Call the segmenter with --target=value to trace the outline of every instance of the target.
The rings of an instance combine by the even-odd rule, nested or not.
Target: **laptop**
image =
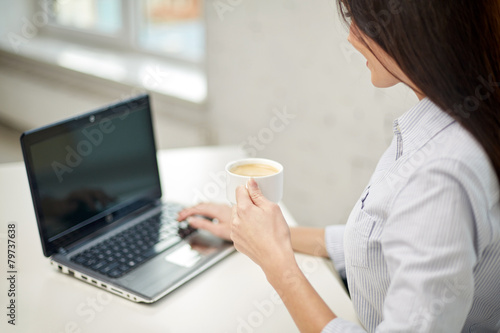
[[[149,95],[144,94],[73,118],[23,133],[21,137],[21,144],[42,246],[44,254],[58,270],[73,277],[133,301],[151,303],[156,301],[213,265],[234,251],[232,244],[201,230],[192,229],[185,221],[177,222],[177,213],[183,207],[175,202],[163,202],[158,167]]]

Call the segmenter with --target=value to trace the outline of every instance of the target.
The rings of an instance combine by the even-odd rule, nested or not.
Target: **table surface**
[[[27,179],[23,163],[0,164],[0,268],[3,273],[0,281],[0,332],[7,332],[159,332],[245,332],[294,332],[298,331],[286,309],[258,266],[245,256],[236,252],[200,275],[153,304],[134,303],[56,271],[43,255],[38,233]],[[225,202],[224,164],[229,161],[243,157],[243,152],[236,147],[198,147],[160,151],[158,155],[163,191],[165,199],[188,204],[207,200]],[[309,280],[326,302],[339,317],[358,322],[351,302],[332,270],[330,262],[324,259],[297,254],[299,264]],[[16,265],[17,270],[16,293],[16,326],[11,326],[7,321],[8,290],[7,271],[7,231],[9,223],[16,223]],[[289,225],[297,224],[282,204],[282,208]]]

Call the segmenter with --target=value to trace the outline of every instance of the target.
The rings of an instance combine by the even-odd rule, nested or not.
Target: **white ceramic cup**
[[[227,198],[231,204],[236,204],[236,191],[237,187],[242,185],[245,186],[250,178],[254,178],[259,186],[264,196],[269,200],[277,203],[282,199],[283,193],[283,166],[279,163],[272,160],[260,158],[246,158],[244,159],[236,160],[228,163],[225,168],[226,174],[226,192]],[[255,177],[239,175],[231,172],[230,170],[237,166],[244,165],[247,164],[263,164],[271,166],[278,170],[278,172],[267,176],[255,176]]]

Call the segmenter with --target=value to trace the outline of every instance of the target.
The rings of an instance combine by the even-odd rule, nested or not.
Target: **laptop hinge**
[[[58,253],[64,255],[68,254],[68,252],[65,248],[61,247],[58,249]]]

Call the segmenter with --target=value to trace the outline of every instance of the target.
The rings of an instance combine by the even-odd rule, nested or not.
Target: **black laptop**
[[[157,160],[149,96],[141,95],[73,118],[23,133],[21,143],[44,255],[62,272],[136,302],[154,302],[234,251],[231,244],[202,231],[193,230],[186,222],[177,222],[177,213],[182,207],[177,203],[163,202]]]

